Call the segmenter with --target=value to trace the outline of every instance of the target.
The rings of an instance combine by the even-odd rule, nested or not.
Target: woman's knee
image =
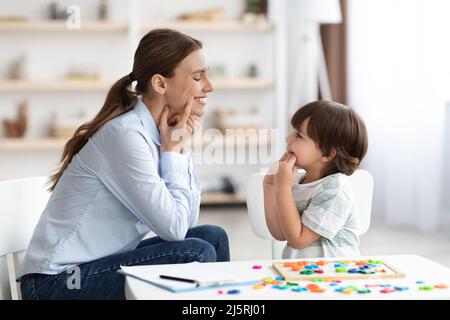
[[[222,227],[215,225],[205,225],[206,228],[208,228],[209,232],[218,236],[223,237],[227,237],[227,233],[226,232]]]
[[[226,232],[222,227],[214,225],[200,225],[189,230],[187,236],[188,237],[197,237],[205,240],[211,242],[210,240],[220,240],[225,241],[225,239],[228,243],[228,237]]]
[[[229,243],[228,236],[226,232],[222,227],[214,225],[207,225],[210,234],[212,239],[212,243],[214,243],[219,247],[224,247],[228,248],[229,247]]]
[[[195,261],[204,262],[216,262],[217,260],[216,251],[212,244],[204,240],[197,238],[188,238],[183,241],[185,246],[189,248],[189,252],[193,257]]]

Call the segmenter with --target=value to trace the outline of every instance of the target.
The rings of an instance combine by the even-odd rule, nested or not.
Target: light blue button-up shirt
[[[200,185],[193,169],[192,154],[182,154],[175,152],[160,152],[160,135],[154,119],[139,96],[136,105],[131,111],[113,119],[101,127],[74,157],[57,184],[38,223],[33,235],[26,254],[21,275],[32,273],[57,274],[72,266],[135,249],[138,244],[149,231],[153,231],[164,240],[171,241],[183,240],[188,229],[197,223],[200,203]]]

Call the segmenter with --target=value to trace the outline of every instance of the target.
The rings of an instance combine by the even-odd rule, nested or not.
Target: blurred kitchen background
[[[450,267],[450,18],[450,0],[243,0],[75,0],[71,1],[39,0],[0,0],[0,180],[31,176],[50,175],[56,167],[64,144],[76,128],[97,113],[111,84],[131,71],[133,53],[141,37],[152,28],[165,27],[180,30],[201,40],[216,90],[210,97],[202,129],[214,128],[277,129],[278,135],[264,139],[247,139],[232,147],[236,156],[260,149],[269,150],[271,160],[276,160],[284,150],[284,136],[289,129],[289,118],[298,107],[316,98],[331,99],[350,105],[363,115],[369,131],[369,152],[362,166],[373,174],[375,184],[371,227],[361,238],[361,250],[364,255],[387,254],[420,254]],[[266,167],[268,163],[214,164],[200,162],[196,165],[204,190],[199,222],[221,225],[229,234],[232,260],[270,259],[270,241],[257,238],[251,231],[245,204],[245,184],[249,175]]]

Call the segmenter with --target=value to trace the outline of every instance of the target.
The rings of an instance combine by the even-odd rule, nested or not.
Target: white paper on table
[[[192,263],[176,264],[153,265],[135,266],[121,266],[120,274],[121,273],[157,286],[161,288],[175,292],[196,290],[200,289],[221,287],[226,286],[252,284],[258,282],[257,278],[253,279],[240,275],[219,269],[218,266],[207,263],[191,262]],[[164,275],[195,280],[201,283],[199,287],[194,283],[190,283],[165,279],[161,279],[159,275]]]

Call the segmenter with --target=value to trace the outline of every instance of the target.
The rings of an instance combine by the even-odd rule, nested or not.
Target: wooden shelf
[[[35,151],[62,151],[65,144],[68,140],[68,138],[36,137],[38,138],[0,138],[0,152]],[[265,144],[271,145],[271,141],[261,142],[256,139],[248,139],[247,141],[239,143],[237,146],[239,147],[243,147],[247,146],[252,147]],[[215,146],[219,146],[221,144],[218,142],[209,142],[207,141],[203,143],[203,146],[211,146],[211,144]],[[227,140],[224,144],[225,147],[233,144]],[[199,146],[199,142],[198,144],[194,145],[194,148]]]
[[[104,91],[108,90],[112,83],[105,82],[101,81],[89,80],[72,80],[50,81],[38,81],[16,80],[0,80],[0,92],[21,92],[25,91],[30,92],[52,92],[81,91]]]
[[[258,78],[252,78],[241,78],[223,79],[217,78],[219,79],[211,79],[211,80],[216,90],[268,90],[274,88],[274,81],[270,79]]]
[[[0,80],[0,92],[74,92],[85,91],[89,92],[104,91],[108,90],[112,84],[112,82],[89,80],[77,80],[45,81],[10,80]],[[271,79],[255,78],[232,78],[230,79],[212,79],[214,85],[216,90],[268,90],[274,87],[274,83]]]
[[[62,151],[67,139],[49,138],[0,138],[0,152],[9,151]]]
[[[245,204],[246,202],[246,198],[244,194],[238,194],[216,193],[202,193],[201,198],[201,204],[204,205],[210,205],[231,204]]]
[[[75,33],[84,32],[110,32],[125,33],[127,30],[127,23],[95,21],[81,21],[81,29],[69,29],[66,24],[66,20],[47,20],[35,21],[31,20],[29,21],[0,21],[0,32],[4,31],[13,32],[15,31],[20,32],[71,32]]]
[[[13,32],[71,32],[75,33],[84,32],[102,32],[125,33],[128,29],[128,24],[124,22],[96,21],[81,21],[81,25],[80,29],[69,29],[66,24],[65,20],[28,20],[24,21],[0,21],[0,32],[4,31]],[[147,32],[153,29],[160,28],[170,28],[185,32],[240,32],[238,33],[247,32],[258,33],[273,32],[275,28],[274,24],[270,22],[247,23],[233,20],[212,22],[208,21],[177,21],[170,20],[143,24],[139,27],[143,32]]]
[[[250,147],[261,146],[265,144],[270,146],[272,143],[270,135],[266,141],[260,141],[257,136],[245,136],[245,139],[238,139],[238,135],[233,135],[225,136],[224,134],[224,138],[223,142],[217,140],[219,139],[211,140],[206,139],[202,142],[203,147],[218,147],[216,146],[231,147],[235,146],[238,147]],[[201,143],[195,143],[194,147],[198,146]]]
[[[212,22],[206,21],[163,21],[145,24],[140,27],[144,33],[156,28],[169,28],[178,30],[184,32],[237,32],[241,33],[244,32],[273,32],[275,28],[274,24],[270,22],[248,23],[233,20]]]

